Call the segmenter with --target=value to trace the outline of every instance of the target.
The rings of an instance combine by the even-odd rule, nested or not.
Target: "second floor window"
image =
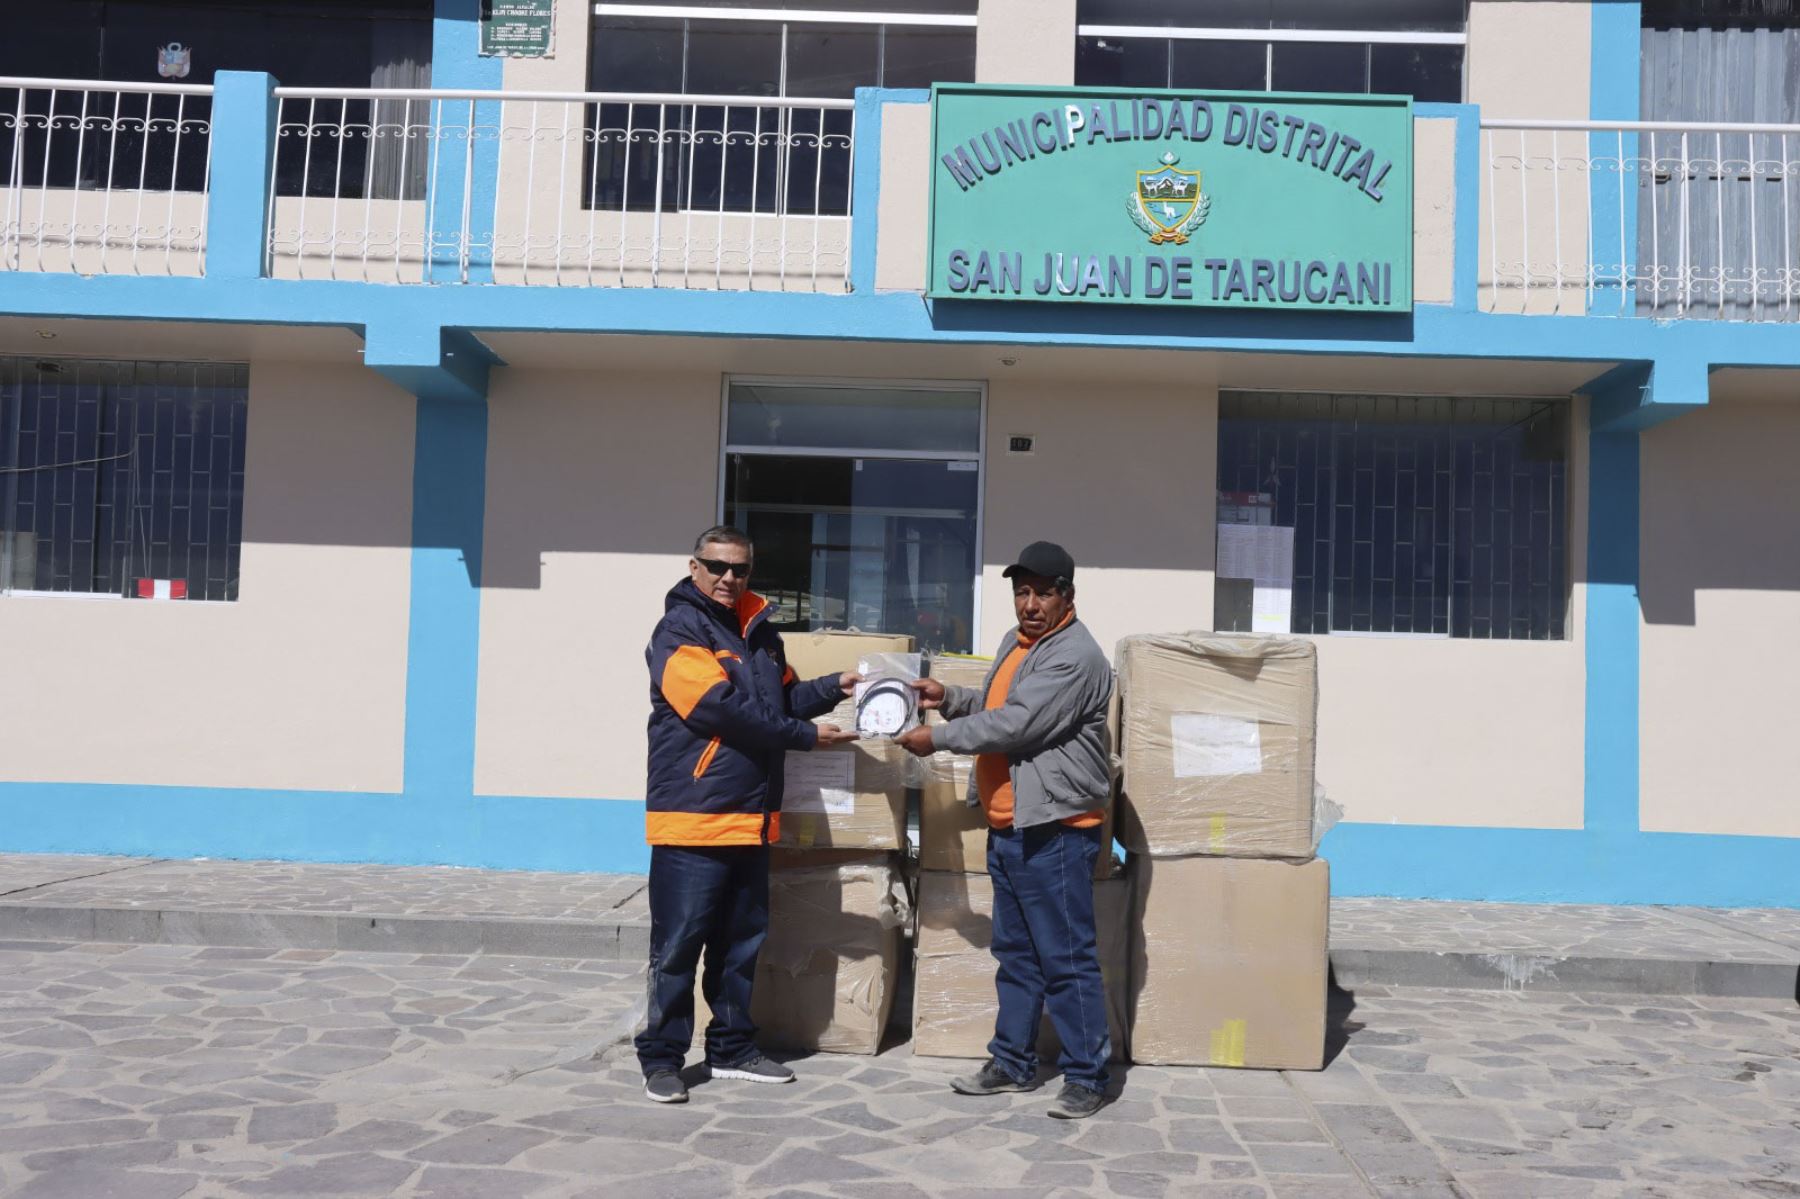
[[[589,88],[608,93],[743,97],[743,104],[603,104],[590,108],[589,133],[596,158],[585,164],[587,207],[632,211],[678,209],[839,216],[848,212],[852,120],[848,108],[774,107],[757,101],[788,98],[849,101],[858,87],[926,88],[935,82],[965,82],[974,79],[975,0],[884,0],[876,6],[840,12],[802,3],[754,8],[714,0],[707,18],[692,17],[695,6],[597,3],[593,20]]]
[[[1146,0],[1079,0],[1076,82],[1082,85],[1226,90],[1410,95],[1418,101],[1461,102],[1467,22],[1465,0],[1389,0],[1353,5],[1339,0],[1211,0],[1205,5],[1180,6]]]

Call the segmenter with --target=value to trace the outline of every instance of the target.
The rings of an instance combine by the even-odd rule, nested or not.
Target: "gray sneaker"
[[[687,1088],[675,1071],[664,1069],[654,1071],[647,1076],[645,1084],[645,1096],[655,1102],[667,1104],[684,1103],[688,1101],[689,1096]]]
[[[1074,1083],[1065,1083],[1060,1093],[1048,1111],[1050,1117],[1068,1120],[1081,1119],[1091,1116],[1105,1105],[1106,1097],[1102,1092]]]
[[[713,1078],[727,1078],[767,1084],[779,1084],[793,1082],[795,1078],[794,1072],[786,1066],[768,1059],[758,1052],[752,1052],[750,1056],[730,1066],[710,1065],[709,1069]]]
[[[975,1074],[953,1079],[950,1085],[956,1092],[966,1095],[978,1096],[1009,1092],[1025,1092],[1035,1089],[1035,1081],[1021,1082],[1006,1071],[996,1059],[990,1058]]]

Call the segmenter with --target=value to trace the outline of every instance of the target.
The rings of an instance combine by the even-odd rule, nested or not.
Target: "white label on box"
[[[1213,714],[1175,712],[1171,714],[1171,736],[1173,747],[1173,773],[1176,778],[1212,777],[1261,773],[1262,767],[1259,724],[1256,720]]]
[[[855,809],[854,775],[855,757],[852,752],[833,751],[793,752],[786,753],[784,771],[783,811],[798,813],[820,813],[830,815],[851,815]]]

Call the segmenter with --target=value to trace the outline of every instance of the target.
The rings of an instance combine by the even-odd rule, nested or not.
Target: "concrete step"
[[[492,954],[641,962],[648,953],[650,923],[642,875],[571,875],[375,865],[122,859],[0,854],[0,939],[350,950],[415,954]],[[1364,898],[1333,899],[1331,959],[1336,982],[1343,987],[1430,987],[1791,999],[1800,1002],[1800,912],[1472,903]]]

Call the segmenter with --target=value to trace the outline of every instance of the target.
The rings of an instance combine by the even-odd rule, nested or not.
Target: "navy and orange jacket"
[[[828,712],[843,699],[836,674],[802,682],[787,665],[780,635],[767,623],[767,601],[747,591],[735,612],[701,593],[689,579],[683,579],[666,596],[665,610],[646,651],[651,683],[646,834],[650,845],[723,846],[768,844],[778,840],[785,752],[813,749],[818,737],[811,718]]]

